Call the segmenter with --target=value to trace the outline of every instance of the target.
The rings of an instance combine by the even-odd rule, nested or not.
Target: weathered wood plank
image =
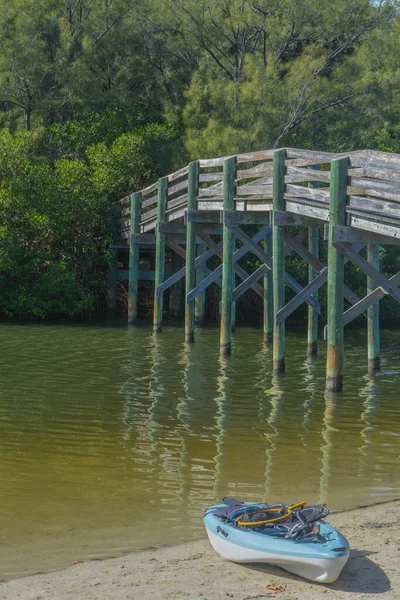
[[[199,181],[200,183],[217,181],[218,182],[222,181],[223,179],[223,172],[216,172],[212,173],[204,173],[199,175]]]
[[[183,181],[178,183],[173,186],[169,187],[168,192],[168,198],[170,198],[178,192],[187,191],[188,187],[188,180],[186,179]]]
[[[156,236],[155,234],[151,234],[145,233],[147,234],[137,233],[132,233],[130,237],[130,241],[131,245],[155,245],[156,241]],[[135,228],[138,229],[139,227],[139,222]],[[133,225],[135,226],[136,225],[133,220]],[[140,214],[139,217],[140,219]]]
[[[337,159],[338,157],[344,155],[326,152],[307,150],[291,148],[286,148],[286,154],[288,158],[311,159],[318,162],[318,164],[323,164],[330,163],[333,159]]]
[[[272,185],[263,185],[245,184],[247,185],[237,186],[237,196],[258,195],[262,197],[272,197]]]
[[[382,170],[367,166],[364,170],[364,175],[367,177],[376,179],[383,180],[394,183],[400,183],[400,172],[393,171],[387,170]]]
[[[187,205],[188,195],[187,193],[184,194],[167,202],[167,212],[169,213],[172,209],[183,206],[186,208]]]
[[[167,177],[169,183],[170,183],[188,175],[189,168],[190,167],[186,166],[181,169],[171,174]]]
[[[345,244],[337,243],[336,242],[335,247],[337,249],[368,276],[400,303],[400,290],[375,268],[349,246]]]
[[[292,198],[285,195],[286,205],[286,211],[289,212],[317,219],[323,222],[327,222],[329,218],[329,211],[328,207],[321,205],[323,203],[319,203],[309,201],[303,203],[298,197],[295,201]]]
[[[306,217],[305,216],[287,212],[288,211],[274,211],[273,213],[274,225],[283,227],[290,226],[308,226],[310,223],[310,218]]]
[[[142,201],[142,208],[147,208],[151,206],[156,205],[157,201],[157,194],[147,199]]]
[[[348,207],[346,211],[347,214],[365,217],[375,221],[385,223],[392,224],[400,228],[400,219],[392,215],[370,210],[365,210],[358,208],[357,209]]]
[[[221,223],[221,211],[194,210],[188,209],[186,213],[185,218],[186,223]]]
[[[261,151],[251,152],[239,154],[237,156],[237,163],[239,164],[264,160],[267,159],[272,159],[274,150],[265,150]]]
[[[234,211],[224,211],[222,216],[228,225],[241,224],[241,225],[248,224],[269,224],[269,213],[266,214],[254,211],[246,211],[242,212]]]
[[[380,222],[376,222],[372,220],[364,218],[354,214],[351,214],[348,224],[353,228],[385,236],[385,237],[400,240],[400,228],[394,225],[389,224]]]
[[[261,279],[268,270],[266,266],[262,264],[256,271],[251,274],[243,281],[236,287],[233,293],[233,301],[237,301],[239,297],[245,293],[253,284]]]
[[[220,158],[206,159],[201,159],[198,161],[201,169],[206,168],[216,167],[220,167],[223,166],[224,160],[230,157],[218,157]]]
[[[292,197],[297,197],[306,198],[327,204],[329,203],[329,189],[315,188],[311,188],[289,184],[285,184],[285,196]]]
[[[366,194],[400,202],[400,185],[396,185],[392,183],[385,182],[371,179],[355,177],[349,177],[349,185],[358,187],[362,188],[365,194]],[[397,208],[400,210],[400,207]]]
[[[397,204],[383,200],[374,198],[358,197],[359,196],[350,195],[348,198],[348,202],[349,212],[351,215],[351,209],[366,211],[366,213],[373,212],[391,216],[399,220],[400,220],[400,204]]]
[[[143,198],[155,192],[158,188],[158,181],[156,181],[156,182],[152,184],[141,190],[142,198]]]
[[[333,243],[349,243],[362,242],[365,244],[372,244],[376,243],[381,244],[389,244],[400,245],[400,231],[399,234],[399,238],[388,237],[377,233],[355,229],[353,227],[345,226],[334,227],[332,237]]]

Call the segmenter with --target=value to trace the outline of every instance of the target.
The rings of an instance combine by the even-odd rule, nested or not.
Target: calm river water
[[[86,559],[120,554],[126,551],[204,536],[202,510],[226,494],[249,500],[326,502],[334,510],[391,499],[400,495],[400,331],[382,331],[383,372],[374,378],[366,375],[366,332],[346,332],[345,390],[339,398],[325,397],[325,349],[322,341],[319,356],[311,361],[305,358],[305,334],[292,332],[287,335],[287,374],[276,381],[271,378],[271,348],[264,347],[260,329],[238,329],[234,339],[234,355],[228,359],[219,359],[218,329],[198,330],[195,345],[185,347],[183,329],[168,327],[156,338],[148,328],[92,326],[25,326],[1,325],[0,330],[1,351],[0,394],[0,579],[31,571],[52,569]]]

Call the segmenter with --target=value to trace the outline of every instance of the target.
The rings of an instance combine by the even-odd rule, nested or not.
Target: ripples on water
[[[182,328],[167,328],[155,338],[148,328],[0,326],[2,362],[0,381],[0,465],[1,491],[0,564],[3,577],[34,570],[51,569],[83,559],[115,554],[140,547],[176,542],[203,535],[202,514],[205,507],[226,494],[250,500],[327,502],[332,509],[346,508],[399,496],[400,464],[400,430],[398,394],[400,355],[400,332],[382,332],[383,374],[366,376],[366,333],[346,332],[345,391],[337,399],[325,395],[325,351],[323,342],[316,360],[305,359],[305,334],[287,334],[287,374],[277,380],[271,377],[271,348],[263,346],[261,330],[239,329],[235,335],[233,357],[219,358],[218,329],[199,330],[193,346],[185,346]]]

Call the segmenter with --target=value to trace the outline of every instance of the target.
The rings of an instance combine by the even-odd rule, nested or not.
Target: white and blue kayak
[[[292,505],[241,502],[231,498],[223,498],[222,504],[212,506],[205,511],[204,522],[210,542],[217,553],[227,560],[240,563],[266,563],[279,566],[288,571],[311,581],[329,583],[337,579],[348,559],[350,550],[348,541],[335,529],[323,520],[329,512],[325,505],[305,506],[305,502]]]

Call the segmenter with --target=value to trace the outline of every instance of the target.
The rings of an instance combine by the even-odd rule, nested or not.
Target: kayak
[[[255,503],[243,502],[224,497],[221,504],[212,506],[205,510],[204,522],[210,542],[216,552],[225,559],[240,563],[266,563],[279,566],[289,572],[315,582],[331,583],[337,579],[348,559],[350,550],[349,544],[345,537],[323,519],[330,511],[323,505],[305,506],[305,501],[296,505]]]

